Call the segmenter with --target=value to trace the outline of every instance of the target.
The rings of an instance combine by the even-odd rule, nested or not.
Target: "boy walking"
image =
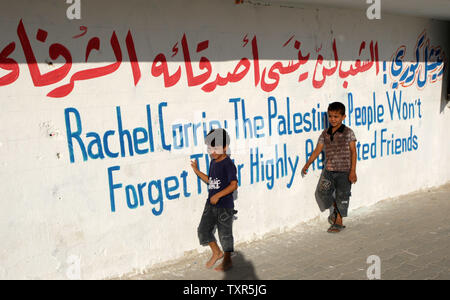
[[[214,270],[221,271],[225,271],[232,267],[231,254],[234,250],[234,240],[232,230],[233,216],[235,213],[234,206],[233,191],[237,190],[238,186],[236,166],[227,154],[227,150],[230,143],[230,139],[228,133],[223,129],[215,129],[210,131],[205,140],[208,151],[212,159],[210,165],[208,176],[199,170],[196,161],[191,162],[192,168],[196,175],[208,184],[208,196],[200,223],[198,229],[198,235],[201,246],[209,245],[212,251],[212,256],[206,264],[206,268],[211,268],[217,261],[223,257],[223,262]],[[223,251],[219,247],[214,236],[214,229],[217,227],[219,238]]]
[[[356,169],[356,165],[357,157],[355,144],[356,140],[353,130],[341,123],[346,119],[345,111],[345,107],[342,103],[334,102],[329,105],[328,110],[328,119],[331,126],[323,131],[319,138],[316,148],[302,170],[302,174],[306,175],[308,169],[322,151],[325,150],[325,161],[323,170],[316,189],[315,197],[321,211],[330,209],[330,215],[328,220],[331,225],[327,232],[334,233],[339,232],[345,228],[342,218],[347,216],[351,191],[351,184],[357,182]]]

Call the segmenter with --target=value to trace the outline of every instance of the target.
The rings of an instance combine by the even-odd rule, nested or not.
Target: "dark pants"
[[[347,215],[349,204],[349,199],[351,195],[351,183],[348,178],[350,172],[335,172],[324,169],[323,170],[317,186],[315,194],[317,202],[321,211],[328,209],[330,209],[332,213],[334,210],[334,203],[336,203],[337,208],[339,212],[342,217],[347,217]]]
[[[234,215],[234,209],[230,208],[223,208],[211,205],[208,201],[205,206],[202,217],[200,223],[198,227],[198,235],[201,246],[206,246],[210,243],[216,241],[214,234],[215,228],[217,227],[219,238],[222,248],[224,252],[234,252],[234,240],[232,230],[232,226]]]

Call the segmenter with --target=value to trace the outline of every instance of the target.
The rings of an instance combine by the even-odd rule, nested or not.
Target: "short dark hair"
[[[226,130],[222,128],[218,128],[216,129],[212,129],[208,134],[205,139],[205,144],[212,147],[217,147],[221,146],[224,148],[230,144],[230,138]]]
[[[328,111],[336,111],[340,113],[341,115],[345,115],[345,109],[346,111],[345,105],[339,102],[334,102],[328,105]]]

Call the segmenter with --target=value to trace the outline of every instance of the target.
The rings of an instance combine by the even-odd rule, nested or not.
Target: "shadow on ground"
[[[232,257],[233,263],[233,267],[224,273],[224,276],[223,280],[257,280],[259,279],[256,275],[254,267],[252,262],[246,259],[242,252],[235,252]]]

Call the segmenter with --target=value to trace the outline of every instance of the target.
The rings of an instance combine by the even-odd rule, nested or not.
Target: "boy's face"
[[[343,116],[339,111],[328,111],[328,120],[332,127],[339,127],[342,123],[346,117],[345,113]]]
[[[226,145],[225,147],[219,146],[217,147],[207,146],[207,150],[210,155],[213,159],[218,159],[221,155],[226,153],[227,147]]]

